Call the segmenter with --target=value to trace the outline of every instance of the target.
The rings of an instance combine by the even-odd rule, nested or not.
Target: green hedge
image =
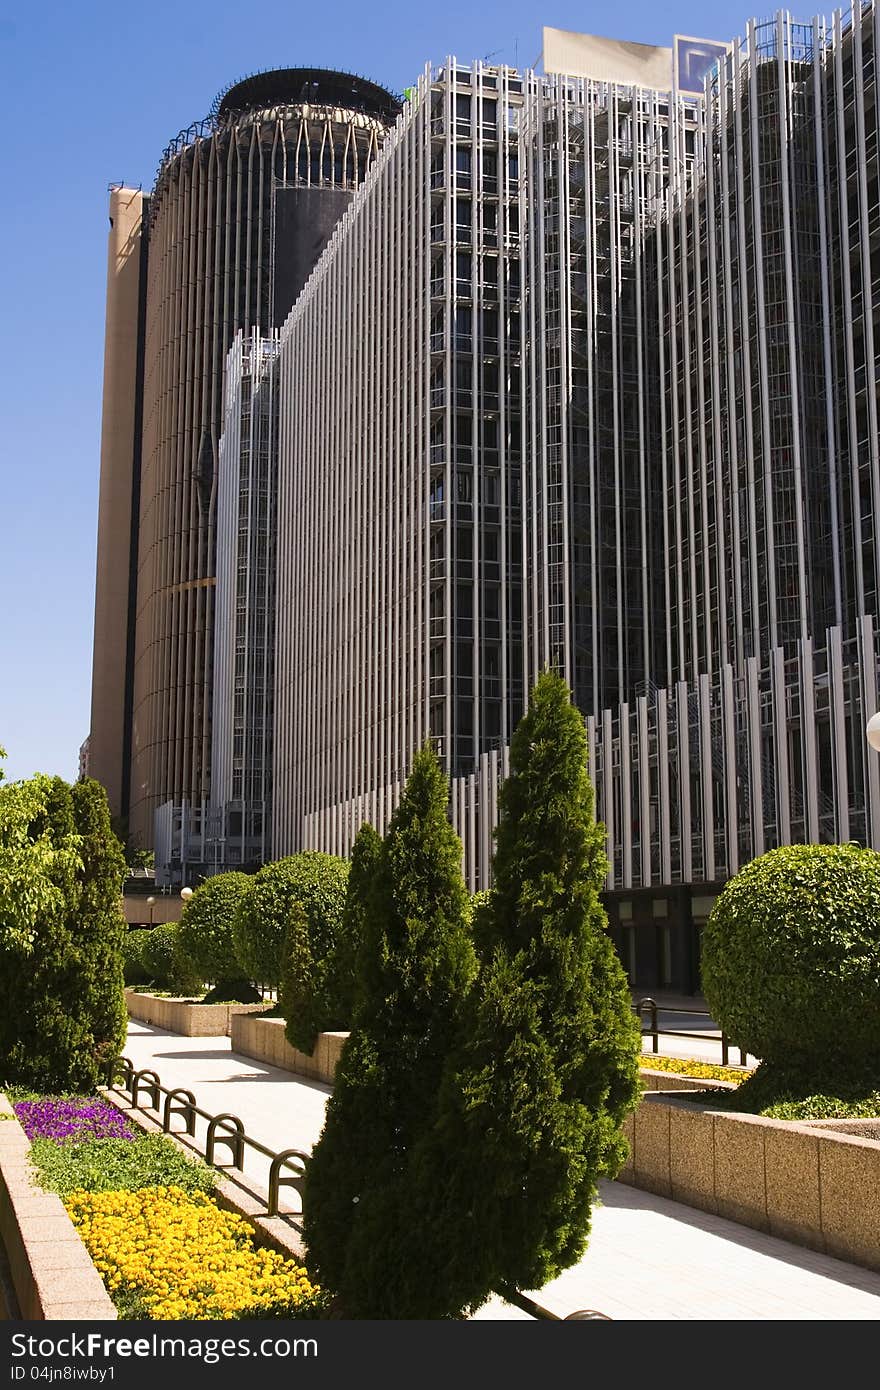
[[[315,955],[320,958],[324,955],[323,940],[333,936],[343,907],[348,864],[337,857],[311,851],[307,851],[266,865],[252,878],[236,912],[233,931],[236,955],[249,979],[259,984],[279,985],[281,981],[284,943],[294,903],[300,903],[315,926]]]

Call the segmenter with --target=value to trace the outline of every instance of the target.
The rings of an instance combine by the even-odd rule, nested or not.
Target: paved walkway
[[[648,994],[658,1006],[658,1024],[661,1029],[699,1035],[695,1037],[678,1038],[660,1034],[658,1050],[660,1055],[686,1058],[720,1065],[723,1061],[720,1028],[707,1013],[706,1000],[701,996],[689,996],[676,994],[670,991],[655,991]],[[731,1046],[728,1061],[730,1065],[742,1065],[740,1050]],[[653,1051],[652,1035],[642,1033],[642,1050],[646,1053]],[[631,990],[634,1005],[647,997],[645,991]],[[748,1053],[744,1063],[751,1067],[758,1065],[759,1059]],[[642,1015],[642,1028],[648,1025],[649,1017],[647,1009]]]
[[[582,1261],[535,1295],[544,1306],[562,1316],[578,1309],[596,1309],[619,1320],[880,1320],[880,1275],[619,1183],[601,1184],[602,1205],[594,1210],[591,1243]],[[186,1086],[194,1092],[198,1104],[211,1113],[230,1111],[240,1116],[248,1133],[272,1149],[295,1148],[310,1150],[318,1137],[330,1088],[231,1052],[229,1038],[183,1038],[132,1021],[125,1053],[138,1068],[153,1066],[165,1086]],[[528,1316],[496,1299],[479,1312],[479,1318],[516,1319]],[[250,1155],[244,1171],[265,1188],[268,1161]]]

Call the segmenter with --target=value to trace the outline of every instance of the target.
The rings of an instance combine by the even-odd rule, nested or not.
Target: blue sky
[[[75,778],[78,748],[89,726],[104,312],[108,182],[151,186],[163,147],[178,130],[206,114],[217,91],[248,72],[275,66],[313,65],[349,69],[399,90],[412,83],[427,61],[439,63],[448,55],[530,65],[540,54],[542,25],[666,45],[674,32],[726,40],[741,32],[750,10],[730,1],[672,0],[664,5],[633,0],[626,6],[497,0],[415,5],[401,0],[370,5],[343,0],[317,6],[270,0],[173,3],[163,0],[130,7],[98,0],[44,4],[8,8],[0,21],[0,54],[5,112],[2,164],[3,216],[0,220],[0,288],[3,328],[0,344],[0,613],[0,743],[8,749],[7,776],[15,779],[39,770]]]

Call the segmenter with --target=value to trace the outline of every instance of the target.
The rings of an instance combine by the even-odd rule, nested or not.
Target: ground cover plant
[[[82,1139],[74,1142],[60,1142],[48,1139],[34,1139],[31,1149],[31,1159],[41,1186],[62,1196],[83,1189],[97,1192],[134,1191],[153,1186],[176,1185],[187,1191],[210,1191],[215,1183],[212,1170],[195,1158],[184,1154],[163,1136],[142,1134],[129,1138]]]
[[[760,1067],[735,1091],[711,1091],[690,1093],[687,1099],[709,1104],[714,1108],[785,1120],[868,1118],[880,1118],[880,1088],[876,1070],[861,1078],[815,1073],[808,1082],[799,1068],[789,1072],[783,1066],[762,1072]]]
[[[167,1136],[142,1132],[111,1104],[94,1096],[16,1098],[13,1108],[31,1139],[30,1156],[38,1185],[60,1195],[122,1318],[191,1319],[323,1317],[328,1300],[299,1263],[257,1245],[245,1220],[221,1209],[211,1197],[216,1175],[204,1162],[181,1152]]]
[[[650,1071],[675,1073],[696,1079],[715,1080],[730,1082],[740,1086],[750,1074],[748,1070],[702,1062],[689,1059],[682,1059],[652,1054],[641,1054],[638,1059],[640,1069]]]
[[[47,1098],[17,1100],[12,1107],[30,1141],[44,1139],[59,1141],[110,1138],[133,1139],[136,1134],[129,1122],[116,1107],[99,1097],[45,1097]]]
[[[256,1247],[250,1227],[241,1217],[219,1209],[206,1193],[187,1191],[173,1185],[144,1188],[133,1192],[71,1192],[64,1203],[122,1316],[170,1320],[255,1319],[284,1316],[299,1318],[322,1316],[327,1301],[301,1265],[273,1250]]]

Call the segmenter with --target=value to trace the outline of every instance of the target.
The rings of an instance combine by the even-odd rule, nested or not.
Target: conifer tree
[[[360,828],[353,844],[341,926],[332,957],[330,992],[340,1017],[339,1028],[350,1028],[354,1019],[359,988],[359,962],[366,935],[365,919],[367,899],[382,849],[382,838],[372,825],[365,821]]]
[[[365,873],[362,901],[365,938],[360,958],[360,993],[352,1032],[343,1050],[322,1136],[307,1167],[303,1225],[311,1265],[322,1281],[339,1295],[346,1317],[368,1318],[397,1317],[386,1296],[385,1272],[394,1267],[410,1235],[401,1224],[400,1189],[413,1146],[430,1122],[446,1057],[453,1042],[462,1001],[475,973],[475,958],[467,931],[468,897],[461,873],[461,843],[448,820],[448,785],[433,750],[427,745],[415,756],[412,771],[373,870]]]
[[[603,827],[595,822],[584,725],[563,679],[546,671],[539,679],[511,746],[510,775],[502,787],[492,892],[479,914],[480,978],[469,999],[459,1044],[446,1069],[436,1122],[418,1145],[402,1195],[407,1228],[418,1236],[397,1268],[404,1272],[424,1248],[419,1280],[399,1276],[393,1293],[399,1317],[448,1317],[477,1306],[503,1286],[535,1290],[579,1259],[586,1245],[598,1178],[616,1174],[627,1151],[620,1126],[638,1098],[638,1035],[625,976],[607,933],[607,918],[598,896],[607,870]]]

